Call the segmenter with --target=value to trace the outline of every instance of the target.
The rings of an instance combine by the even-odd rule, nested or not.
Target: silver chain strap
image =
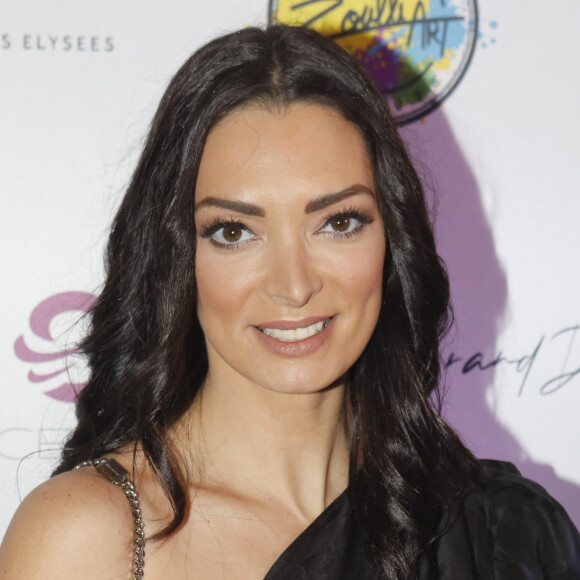
[[[144,575],[143,568],[144,568],[145,546],[144,525],[142,517],[138,495],[132,483],[128,477],[128,472],[117,462],[113,459],[102,458],[98,459],[85,461],[76,466],[76,469],[89,466],[93,466],[96,470],[107,478],[113,484],[121,487],[127,498],[131,509],[134,522],[134,543],[133,541],[134,554],[132,572],[133,576],[133,580],[142,580]]]

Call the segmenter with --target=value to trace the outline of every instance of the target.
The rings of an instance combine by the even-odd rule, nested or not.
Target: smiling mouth
[[[331,317],[323,321],[318,322],[303,328],[300,328],[284,330],[275,328],[268,328],[257,326],[256,328],[266,335],[277,340],[284,342],[295,342],[307,339],[319,333],[329,325],[333,317]]]

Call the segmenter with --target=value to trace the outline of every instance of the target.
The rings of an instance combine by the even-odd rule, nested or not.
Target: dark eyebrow
[[[221,198],[212,197],[208,197],[199,202],[195,207],[195,211],[202,207],[211,206],[226,209],[246,215],[252,216],[265,217],[265,211],[261,207],[251,203],[240,201],[229,200]]]
[[[362,193],[367,194],[375,198],[374,192],[367,187],[362,185],[353,185],[341,191],[321,196],[309,202],[306,206],[305,213],[312,213],[318,211],[341,201],[346,198]]]
[[[255,204],[247,202],[219,198],[210,196],[204,199],[195,206],[195,211],[203,207],[211,206],[226,209],[249,216],[265,217],[265,212],[263,208]],[[341,201],[346,198],[362,193],[375,197],[374,192],[367,187],[362,185],[353,185],[339,192],[323,195],[307,203],[305,210],[307,214],[318,211]]]

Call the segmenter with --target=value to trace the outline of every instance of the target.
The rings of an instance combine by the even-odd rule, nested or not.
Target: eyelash
[[[353,208],[344,211],[328,215],[324,220],[323,225],[315,232],[318,234],[327,235],[333,238],[350,238],[362,232],[365,226],[371,223],[374,220],[370,217]],[[218,248],[231,250],[239,248],[243,246],[251,240],[246,240],[239,242],[225,243],[217,241],[213,237],[216,233],[225,228],[232,227],[237,227],[246,232],[255,235],[246,225],[234,219],[221,219],[219,218],[200,230],[200,237],[204,239],[209,239],[210,243]],[[346,219],[354,219],[359,222],[352,230],[347,232],[329,231],[322,231],[334,220],[343,220]]]
[[[373,219],[369,216],[362,213],[358,210],[354,208],[350,208],[344,211],[332,214],[326,217],[322,226],[317,231],[317,233],[330,235],[331,237],[338,238],[349,238],[362,232],[365,226],[372,223]],[[322,230],[329,225],[332,220],[340,220],[342,219],[354,219],[359,222],[352,231],[344,232],[340,232],[336,231],[332,232],[323,232]]]
[[[241,247],[246,244],[248,240],[240,242],[227,243],[219,242],[212,237],[220,230],[230,227],[237,227],[241,229],[245,232],[248,232],[255,235],[246,225],[232,218],[228,219],[222,219],[218,218],[200,231],[200,238],[209,239],[210,243],[218,248],[231,250]]]

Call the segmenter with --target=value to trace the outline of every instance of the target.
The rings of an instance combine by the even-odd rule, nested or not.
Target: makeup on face
[[[380,310],[385,242],[383,228],[374,192],[373,173],[365,144],[357,128],[328,106],[299,104],[280,111],[250,107],[234,112],[213,129],[206,142],[196,186],[196,199],[198,315],[207,343],[210,377],[227,377],[228,381],[247,381],[261,388],[288,393],[317,392],[340,378],[361,354],[373,331]]]

